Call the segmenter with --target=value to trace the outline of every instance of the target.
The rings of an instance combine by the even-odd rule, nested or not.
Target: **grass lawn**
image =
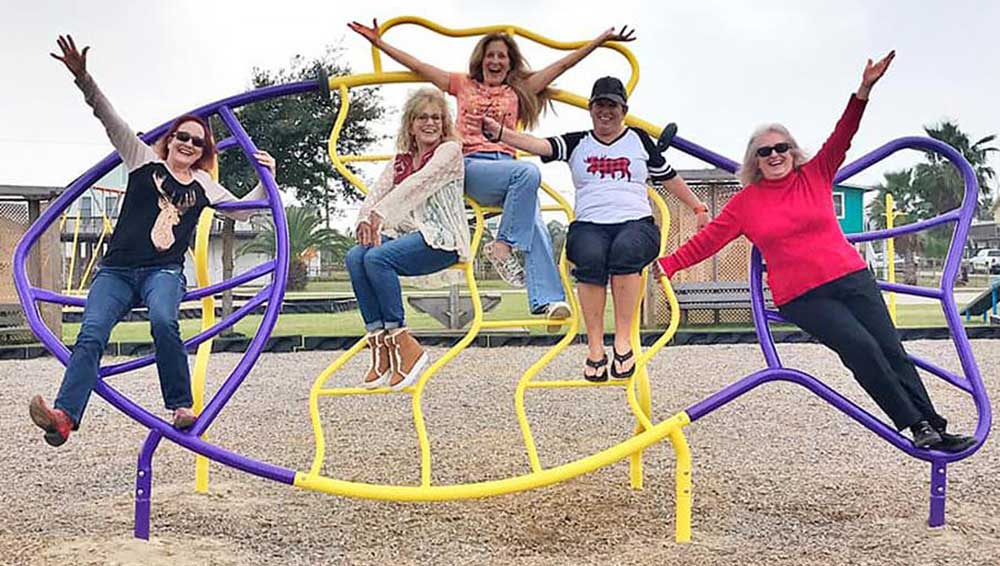
[[[351,311],[337,314],[291,314],[280,316],[273,334],[277,336],[286,335],[360,336],[363,332],[363,325],[358,311]],[[903,327],[936,327],[945,326],[944,316],[937,304],[898,305],[898,326]],[[518,319],[529,318],[525,293],[505,293],[501,302],[495,310],[486,315],[487,320]],[[119,324],[114,330],[110,340],[121,342],[141,342],[150,341],[148,322],[127,322]],[[408,325],[416,330],[441,331],[443,326],[426,314],[418,313],[404,301]],[[252,314],[235,325],[235,332],[248,336],[254,335],[263,317]],[[697,325],[682,327],[682,330],[703,331],[727,331],[749,328],[733,325]],[[180,320],[182,336],[188,338],[200,330],[200,320]],[[63,327],[63,341],[68,344],[73,343],[79,330],[79,323],[65,323]],[[605,331],[613,331],[613,316],[610,299],[605,314]],[[529,330],[532,334],[547,333],[543,328],[534,327]],[[331,284],[326,292],[331,292],[335,286],[345,282],[322,282]],[[969,325],[982,325],[982,318],[976,318]],[[494,288],[504,288],[498,284]]]

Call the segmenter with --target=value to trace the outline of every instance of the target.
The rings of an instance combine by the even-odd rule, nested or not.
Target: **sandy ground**
[[[694,455],[694,542],[686,546],[673,543],[673,455],[666,443],[646,453],[646,490],[634,492],[627,487],[627,464],[620,463],[566,483],[537,491],[466,502],[405,504],[346,499],[294,489],[213,465],[211,494],[193,493],[193,456],[166,442],[155,459],[151,542],[131,539],[134,465],[145,431],[95,397],[80,431],[60,450],[48,447],[27,417],[27,399],[37,391],[53,397],[62,373],[57,360],[0,362],[0,423],[4,447],[0,467],[0,563],[7,564],[551,564],[736,564],[743,565],[918,564],[993,565],[1000,563],[1000,451],[993,440],[971,459],[951,466],[946,528],[927,529],[928,465],[905,457],[798,386],[771,383],[687,428]],[[513,407],[514,384],[522,371],[544,348],[470,349],[429,384],[424,405],[432,445],[434,483],[467,482],[523,474],[529,470]],[[265,355],[210,431],[212,441],[246,455],[298,470],[307,470],[314,454],[307,407],[309,385],[336,353]],[[407,396],[324,399],[321,409],[328,433],[327,475],[378,483],[418,483],[419,463]],[[584,457],[626,439],[632,424],[621,389],[530,391],[526,404],[545,467]],[[763,365],[757,346],[671,347],[652,361],[654,416],[661,420]],[[877,411],[831,353],[814,344],[781,347],[785,364],[812,372],[868,409]],[[956,431],[971,431],[976,413],[966,394],[928,377],[931,394]],[[158,407],[160,398],[153,369],[114,378],[114,385],[147,406]],[[993,399],[1000,398],[1000,341],[979,341],[973,345]],[[908,349],[951,368],[958,367],[951,342],[909,342]],[[576,346],[559,358],[541,378],[576,377],[585,350]],[[210,387],[214,389],[238,361],[238,355],[219,355],[212,363]],[[342,373],[342,384],[360,377],[360,360]]]

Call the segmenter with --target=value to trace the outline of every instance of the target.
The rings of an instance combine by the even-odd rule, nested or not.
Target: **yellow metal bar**
[[[387,31],[399,25],[409,24],[419,26],[444,36],[453,38],[486,35],[490,33],[505,33],[511,36],[520,36],[550,48],[561,50],[574,50],[588,44],[590,40],[567,42],[556,41],[518,26],[506,25],[496,25],[459,29],[447,28],[427,19],[415,16],[401,16],[386,21],[379,28],[380,35],[384,36]],[[616,51],[624,57],[630,66],[631,74],[626,86],[627,91],[631,94],[639,79],[639,69],[637,60],[630,50],[622,44],[614,42],[610,42],[600,46]],[[380,50],[372,46],[373,67],[377,73],[382,71]]]
[[[310,391],[309,407],[310,417],[315,439],[316,448],[312,465],[309,474],[316,475],[320,473],[325,456],[325,439],[318,407],[319,392],[328,379],[345,364],[367,346],[367,342],[363,336],[348,350],[342,354],[315,379]]]
[[[579,460],[544,470],[506,479],[464,484],[431,486],[411,486],[371,484],[338,480],[309,473],[296,473],[294,485],[301,488],[337,495],[369,499],[395,501],[444,501],[488,497],[535,489],[568,480],[617,462],[666,438],[672,433],[690,422],[686,413],[681,412],[656,425],[651,429],[607,449]]]
[[[76,214],[75,220],[73,241],[66,287],[66,292],[71,292],[73,288],[73,277],[76,257],[78,250],[81,214],[82,214],[82,208],[78,207]]]
[[[210,208],[204,208],[199,217],[195,239],[194,254],[195,275],[199,288],[211,285],[211,280],[208,260],[211,231],[214,214]],[[193,411],[199,415],[204,407],[207,372],[214,339],[209,339],[198,346],[192,377]],[[196,455],[195,464],[195,492],[207,493],[209,484],[209,460],[204,456]],[[210,295],[202,298],[201,330],[208,330],[216,323],[214,297]],[[210,173],[217,183],[219,178],[218,161],[214,160]],[[200,436],[202,440],[208,440],[207,431]]]
[[[549,381],[535,381],[528,383],[525,387],[529,389],[562,388],[595,387],[628,387],[628,380],[622,380],[599,382],[592,382],[584,380],[551,380]]]
[[[78,288],[78,292],[83,292],[86,284],[93,270],[98,258],[97,250],[100,250],[103,243],[107,235],[111,233],[112,229],[109,218],[104,214],[102,212],[102,231],[97,243],[94,248],[95,252],[92,257],[80,279],[80,282]]]
[[[896,280],[895,265],[895,251],[894,238],[889,237],[886,241],[886,248],[883,257],[887,267],[887,281],[894,284]],[[894,199],[891,193],[886,193],[885,200],[886,227],[889,231],[894,228],[894,220],[896,215],[894,203]],[[897,322],[896,293],[890,292],[888,295],[888,308],[891,319],[895,326]]]
[[[564,247],[560,257],[558,268],[567,301],[570,305],[572,313],[567,326],[564,322],[563,328],[566,332],[561,340],[525,371],[518,383],[515,393],[515,409],[524,440],[530,464],[533,471],[538,473],[542,469],[526,412],[524,399],[524,395],[529,385],[537,374],[574,340],[578,332],[581,313],[578,302],[569,279],[568,264]],[[543,181],[541,188],[564,212],[569,222],[574,220],[574,212],[568,201]]]
[[[345,163],[354,162],[374,162],[387,161],[394,158],[394,156],[390,154],[373,154],[371,155],[344,155],[340,156],[341,161]]]
[[[679,543],[688,543],[691,539],[692,489],[693,484],[692,477],[692,461],[690,449],[682,428],[678,427],[670,432],[669,439],[677,458],[675,477],[676,488],[675,511],[675,540]]]
[[[537,319],[526,319],[496,320],[484,321],[481,328],[488,329],[499,329],[521,327],[554,326],[561,326],[569,324],[569,319],[554,321],[535,318]]]

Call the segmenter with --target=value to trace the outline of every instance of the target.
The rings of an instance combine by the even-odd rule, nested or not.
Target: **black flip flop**
[[[608,359],[605,354],[600,361],[594,361],[588,358],[586,360],[586,364],[587,366],[596,370],[602,370],[604,371],[599,371],[593,375],[589,375],[584,371],[584,379],[591,382],[604,382],[608,381]]]
[[[626,379],[631,377],[635,372],[635,364],[628,370],[622,373],[617,373],[615,364],[612,364],[610,370],[611,377],[618,379]],[[620,355],[617,351],[613,349],[614,362],[621,363],[630,360],[633,356],[633,351],[630,349],[627,353]]]

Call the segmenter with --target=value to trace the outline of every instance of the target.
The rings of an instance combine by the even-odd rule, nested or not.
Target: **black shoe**
[[[595,361],[588,358],[586,360],[586,365],[598,371],[593,374],[584,373],[584,379],[591,382],[606,382],[608,379],[608,359],[606,355],[604,355],[601,360]]]
[[[619,354],[613,347],[613,353],[615,364],[612,364],[610,372],[612,377],[618,379],[626,379],[631,377],[635,372],[635,363],[632,367],[625,371],[620,373],[617,370],[616,364],[620,364],[622,365],[633,357],[633,351],[631,350],[624,354]]]
[[[939,432],[941,441],[930,448],[951,453],[955,453],[963,451],[975,444],[976,440],[973,436],[951,434],[943,431]]]
[[[921,421],[909,427],[913,436],[913,445],[917,448],[921,448],[926,449],[935,448],[942,443],[942,436],[926,421]]]

